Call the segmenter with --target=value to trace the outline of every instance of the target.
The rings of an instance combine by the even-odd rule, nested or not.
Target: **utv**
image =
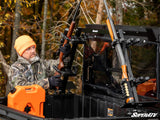
[[[16,107],[27,99],[27,96],[20,101],[16,98],[8,98],[10,97],[1,98],[0,111],[0,119],[9,120],[37,120],[72,119],[101,119],[110,120],[119,119],[123,120],[127,119],[130,120],[137,119],[158,120],[160,117],[160,80],[159,71],[160,63],[159,65],[160,43],[160,28],[156,27],[123,26],[115,26],[116,31],[119,39],[117,42],[113,42],[110,37],[108,29],[106,25],[95,25],[89,24],[84,28],[77,28],[74,36],[67,38],[64,34],[64,39],[68,39],[68,40],[72,45],[70,56],[70,60],[64,70],[59,72],[64,75],[64,80],[66,80],[66,84],[68,77],[76,75],[76,71],[72,64],[75,54],[77,47],[79,44],[83,45],[83,56],[82,85],[82,94],[80,95],[73,94],[70,92],[65,92],[65,88],[60,88],[61,92],[56,92],[52,95],[45,94],[42,99],[41,96],[42,90],[38,96],[37,101],[31,99],[28,102],[24,103],[20,112]],[[120,61],[116,58],[123,56],[126,62],[127,68],[128,82],[124,81],[121,77],[123,73],[122,69],[120,67],[119,63]],[[99,46],[95,52],[89,44],[89,42],[95,40]],[[41,99],[39,103],[38,110],[39,114],[41,114],[41,117],[34,114],[35,110],[35,104],[38,103],[39,99]],[[115,47],[118,43],[122,49],[122,54],[117,54]],[[126,99],[128,94],[131,94],[134,101],[132,102],[127,102]],[[6,101],[13,102],[11,99],[14,99],[14,103],[15,108],[11,108]],[[12,89],[11,94],[16,94],[20,88],[17,88],[13,90]],[[68,91],[74,87],[68,84]],[[113,57],[114,53],[116,55]]]

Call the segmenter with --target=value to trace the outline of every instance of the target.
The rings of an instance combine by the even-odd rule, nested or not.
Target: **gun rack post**
[[[158,39],[157,48],[157,52],[156,65],[157,65],[156,72],[157,73],[156,76],[156,85],[157,89],[156,93],[157,95],[157,99],[159,99],[160,101],[160,79],[159,72],[160,68],[159,70],[160,66],[159,62],[160,58],[159,60],[160,48],[160,32],[158,37],[157,41]]]

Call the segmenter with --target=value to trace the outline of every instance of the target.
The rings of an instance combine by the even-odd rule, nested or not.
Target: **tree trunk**
[[[45,40],[46,42],[45,38],[46,28],[47,14],[47,10],[48,0],[43,1],[45,2],[44,5],[44,18],[43,23],[42,36],[42,41],[41,54],[41,58],[44,59],[45,59]]]
[[[3,69],[8,76],[10,66],[7,64],[5,60],[1,51],[0,49],[0,63],[2,64],[3,68]]]
[[[13,29],[13,33],[12,37],[13,35],[12,40],[11,55],[10,62],[11,64],[16,61],[17,56],[16,52],[14,48],[14,44],[16,39],[18,35],[18,31],[20,22],[20,6],[21,8],[20,3],[21,0],[16,0],[15,16],[14,26]]]
[[[122,4],[122,0],[116,0],[116,24],[118,25],[122,25],[123,23],[123,11]]]
[[[104,1],[102,0],[100,0],[97,14],[96,20],[96,24],[101,24],[102,18],[103,9]]]
[[[96,24],[101,24],[102,18],[103,8],[104,2],[105,1],[101,0],[99,1],[99,5],[96,19]],[[90,41],[91,46],[94,51],[96,51],[97,47],[97,41]]]

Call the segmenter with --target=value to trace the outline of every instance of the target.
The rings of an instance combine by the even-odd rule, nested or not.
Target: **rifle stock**
[[[60,70],[64,67],[63,58],[63,52],[60,52],[59,59],[58,69]],[[72,34],[75,26],[75,21],[71,21],[73,22],[71,24],[68,32],[67,35],[68,38],[71,37]],[[65,38],[63,45],[63,47],[66,43],[67,45],[68,40],[66,39]],[[56,72],[55,74],[57,74]]]

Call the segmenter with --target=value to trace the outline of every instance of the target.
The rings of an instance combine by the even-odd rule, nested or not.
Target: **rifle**
[[[83,0],[80,0],[80,1],[77,7],[74,15],[71,23],[68,31],[66,37],[69,38],[70,38],[72,34],[75,27],[75,20],[77,16],[78,11],[80,7],[81,1]],[[60,52],[59,58],[59,62],[58,67],[57,67],[59,71],[63,69],[61,68],[64,68],[63,57],[64,53],[62,52]],[[63,45],[63,46],[69,42],[67,41],[69,40],[65,39]],[[61,74],[57,71],[57,73],[56,71],[54,75],[57,75]],[[59,89],[58,86],[57,89]]]
[[[107,26],[109,31],[110,36],[114,45],[115,45],[115,49],[118,56],[119,62],[121,66],[122,72],[122,81],[121,85],[122,91],[125,95],[126,99],[125,102],[127,103],[131,103],[135,102],[135,99],[133,95],[131,86],[130,81],[128,77],[127,67],[124,55],[122,49],[121,45],[120,44],[120,39],[118,37],[114,24],[110,15],[109,10],[107,5],[106,0],[104,0],[105,7],[107,12],[108,17],[106,21]]]

